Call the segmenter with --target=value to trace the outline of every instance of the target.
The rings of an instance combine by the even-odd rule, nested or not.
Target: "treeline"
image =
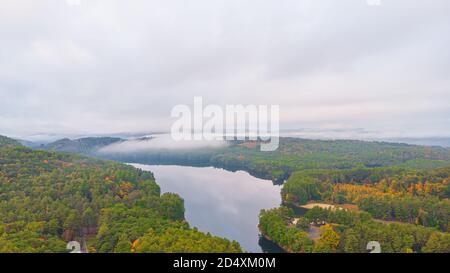
[[[248,171],[252,174],[256,174],[260,177],[283,183],[294,171],[309,170],[346,170],[358,168],[372,168],[394,166],[398,166],[407,168],[413,165],[415,169],[425,169],[450,166],[450,149],[435,147],[428,147],[403,144],[346,140],[310,140],[294,138],[280,138],[280,148],[272,152],[261,152],[259,145],[249,145],[253,143],[232,144],[225,149],[216,150],[211,160],[213,165],[228,166],[232,168],[238,168]]]
[[[260,217],[260,224],[261,232],[289,252],[353,253],[368,253],[367,244],[371,241],[380,242],[382,253],[406,253],[417,252],[446,253],[450,252],[450,234],[439,232],[433,229],[409,224],[392,223],[388,224],[377,222],[367,213],[342,210],[323,209],[316,207],[307,212],[304,216],[296,219],[296,226],[293,222],[293,212],[285,208],[281,208],[267,211],[262,211]],[[306,237],[311,223],[321,223],[320,236],[317,240],[311,240]]]
[[[120,138],[106,137],[86,137],[88,138],[83,138],[72,140],[65,138],[45,145],[41,145],[41,149],[49,150],[52,151],[69,152],[83,154],[92,155],[98,152],[98,150],[112,144],[119,143],[126,140]]]
[[[0,135],[0,147],[5,146],[11,145],[14,146],[20,146],[20,143],[17,141],[7,137],[3,136]]]
[[[155,183],[153,175],[126,165],[110,161],[98,160],[71,154],[42,151],[36,151],[11,144],[0,146],[0,252],[67,252],[66,243],[71,240],[86,241],[90,252],[129,252],[156,249],[160,251],[174,251],[180,246],[176,242],[203,246],[202,250],[206,250],[206,244],[211,252],[226,250],[233,252],[241,252],[237,243],[198,232],[190,228],[184,219],[184,202],[178,195],[170,193],[161,195],[159,186]],[[141,245],[146,245],[149,232],[159,232],[164,240],[158,241],[160,245],[151,242],[152,247],[137,249],[130,246],[138,239]],[[165,240],[169,240],[172,234],[174,245],[166,244]],[[199,248],[192,247],[192,252],[199,251]]]

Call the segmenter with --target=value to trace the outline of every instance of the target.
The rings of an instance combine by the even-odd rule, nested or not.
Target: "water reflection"
[[[258,243],[261,248],[263,253],[286,253],[286,251],[273,242],[269,240],[262,236],[260,236],[259,241]]]
[[[171,166],[163,166],[131,164],[136,167],[153,172],[157,182],[161,187],[162,192],[174,192],[179,194],[185,199],[186,217],[190,224],[205,232],[209,232],[215,235],[238,241],[246,251],[255,252],[279,252],[276,248],[266,240],[261,241],[257,227],[259,210],[278,207],[281,201],[280,192],[281,187],[269,181],[256,178],[243,171],[231,172],[210,167],[201,168],[197,167]]]

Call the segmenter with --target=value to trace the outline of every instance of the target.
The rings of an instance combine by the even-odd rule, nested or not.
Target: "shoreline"
[[[269,236],[262,231],[259,225],[258,224],[258,229],[261,236],[263,237],[267,240],[274,244],[281,249],[287,253],[296,253],[294,252],[293,251],[286,248],[280,245],[269,237]]]

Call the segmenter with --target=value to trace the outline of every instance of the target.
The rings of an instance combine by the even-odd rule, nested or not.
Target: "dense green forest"
[[[0,147],[5,146],[11,145],[20,146],[20,143],[17,141],[7,137],[3,136],[0,135]]]
[[[262,233],[289,252],[348,253],[368,253],[366,246],[369,241],[376,241],[380,243],[383,253],[406,253],[417,252],[446,253],[450,252],[450,234],[440,232],[434,229],[410,224],[394,223],[384,223],[375,221],[369,213],[346,210],[333,210],[316,207],[308,211],[305,215],[295,218],[295,225],[292,220],[295,214],[292,210],[283,207],[277,209],[262,211],[260,217],[260,228]],[[320,228],[320,237],[316,239],[308,239],[308,231],[311,222],[324,223]]]
[[[384,252],[450,252],[450,168],[442,168],[427,170],[413,170],[406,168],[356,168],[349,170],[315,170],[299,171],[292,174],[282,189],[282,198],[285,205],[296,208],[311,202],[318,202],[333,205],[326,209],[317,206],[300,215],[289,209],[281,208],[270,211],[262,211],[260,217],[260,226],[261,232],[285,249],[292,252],[367,252],[366,245],[369,241],[379,241]],[[320,227],[320,238],[311,241],[307,235],[311,228],[316,228]]]
[[[357,169],[342,171],[303,171],[294,173],[285,184],[282,190],[283,201],[288,204],[303,205],[310,201],[319,201],[332,204],[354,204],[360,209],[370,213],[375,219],[392,220],[436,228],[446,232],[450,232],[450,168],[444,168],[429,170],[417,171],[393,168],[377,168],[375,169]]]
[[[0,136],[0,252],[67,252],[66,245],[68,241],[75,240],[86,242],[89,252],[241,252],[240,246],[235,242],[205,234],[189,227],[184,218],[184,202],[178,195],[170,193],[161,194],[152,174],[120,163],[94,159],[67,153],[32,150],[21,146],[16,141]]]
[[[446,148],[379,142],[344,140],[329,141],[281,138],[279,150],[272,152],[260,152],[258,142],[230,141],[226,147],[211,149],[182,150],[156,149],[130,153],[125,152],[115,153],[101,151],[112,140],[108,139],[86,139],[71,141],[64,140],[46,147],[55,150],[69,150],[75,147],[74,151],[124,162],[168,164],[199,166],[212,166],[233,170],[244,170],[257,177],[269,179],[279,183],[285,182],[281,192],[284,205],[280,208],[261,212],[259,228],[263,236],[290,252],[367,252],[366,245],[368,241],[379,241],[383,247],[383,252],[450,252],[450,149]],[[133,204],[133,214],[124,213],[124,202],[114,203],[100,213],[98,234],[92,240],[99,251],[117,251],[123,248],[135,251],[160,251],[157,242],[164,241],[170,251],[184,251],[179,239],[188,240],[201,236],[196,230],[189,229],[182,220],[181,205],[175,196],[158,195],[152,198],[143,197]],[[305,213],[295,213],[299,207],[312,202],[316,202],[334,205],[328,209],[314,208]],[[216,243],[218,248],[226,247],[220,251],[234,251],[238,246],[225,240]],[[128,233],[132,221],[142,221],[140,228]],[[203,244],[198,244],[194,249],[201,251]],[[148,220],[158,218],[158,224]],[[168,202],[168,207],[159,205]]]

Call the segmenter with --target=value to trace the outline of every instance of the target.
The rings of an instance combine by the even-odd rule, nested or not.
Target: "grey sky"
[[[79,6],[68,5],[66,0],[0,0],[0,134],[25,136],[36,133],[73,134],[168,130],[171,124],[170,111],[175,104],[193,104],[193,96],[204,96],[204,103],[225,104],[280,104],[282,128],[344,129],[384,136],[450,136],[450,0],[381,0],[381,6],[369,6],[365,0],[285,0],[281,1],[249,0],[140,1],[110,0],[82,0]]]

